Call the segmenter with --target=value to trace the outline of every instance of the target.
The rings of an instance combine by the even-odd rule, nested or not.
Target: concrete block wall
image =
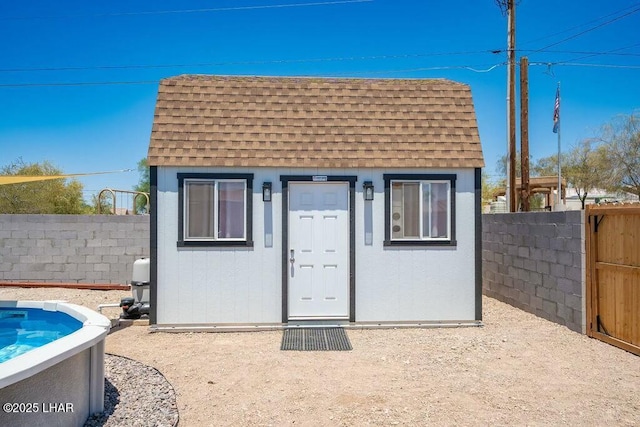
[[[126,284],[130,282],[134,261],[139,258],[149,256],[149,237],[150,225],[149,216],[81,215],[0,215],[0,281]]]
[[[584,218],[583,211],[568,211],[566,212],[541,212],[498,214],[486,214],[482,216],[483,236],[483,292],[487,295],[551,321],[564,325],[576,332],[585,333],[584,291],[585,275],[585,255]]]
[[[585,333],[584,292],[585,270],[584,220],[583,211],[488,214],[482,216],[483,236],[483,292],[487,295],[581,333]],[[80,215],[0,215],[0,281],[127,284],[131,279],[133,264],[136,259],[149,256],[149,240],[150,224],[148,216]]]

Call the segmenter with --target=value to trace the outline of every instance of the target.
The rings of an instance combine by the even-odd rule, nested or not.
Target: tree
[[[628,116],[620,116],[615,118],[608,124],[603,127],[601,134],[600,139],[604,144],[604,153],[607,163],[611,169],[611,174],[607,184],[608,189],[616,191],[623,191],[635,194],[640,198],[640,112],[636,112]]]
[[[99,199],[97,194],[93,194],[91,202],[92,202],[91,210],[92,208],[92,213],[96,214],[100,213],[101,214],[113,214],[113,201],[112,197],[103,197]]]
[[[482,170],[481,180],[482,202],[483,205],[486,205],[493,201],[494,193],[500,188],[500,184],[496,184],[492,183],[489,176],[486,171]]]
[[[48,180],[4,185],[0,186],[0,213],[7,214],[80,214],[87,213],[91,210],[84,202],[82,194],[83,187],[81,183],[75,180],[67,180],[62,178]],[[63,172],[48,162],[25,164],[21,158],[14,162],[1,168],[0,175],[22,175],[35,176],[62,175]]]
[[[557,176],[557,172],[558,160],[557,154],[555,154],[547,157],[543,157],[532,163],[532,167],[531,168],[533,176]],[[563,170],[562,171],[564,177],[564,163],[562,166]]]
[[[609,180],[610,169],[607,165],[604,148],[603,146],[597,146],[596,142],[587,138],[571,149],[564,157],[563,172],[568,184],[572,187],[580,199],[583,210],[585,207],[585,201],[588,193],[595,189],[604,187]]]
[[[138,184],[134,187],[134,191],[142,192],[150,194],[150,170],[148,164],[147,158],[143,158],[138,162],[137,166],[140,176]],[[143,197],[136,197],[136,213],[148,212],[148,208],[146,204],[147,199]]]

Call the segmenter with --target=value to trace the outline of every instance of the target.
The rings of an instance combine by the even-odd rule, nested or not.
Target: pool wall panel
[[[10,403],[21,403],[28,407],[31,403],[31,408],[38,411],[29,413],[20,411],[13,413],[0,412],[0,426],[83,426],[89,415],[91,349],[89,348],[42,371],[35,375],[0,390],[0,399],[3,404]]]

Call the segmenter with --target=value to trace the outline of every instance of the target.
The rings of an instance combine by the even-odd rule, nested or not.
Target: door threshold
[[[339,319],[290,319],[285,327],[287,328],[308,327],[342,327],[350,324],[348,318],[341,318]]]

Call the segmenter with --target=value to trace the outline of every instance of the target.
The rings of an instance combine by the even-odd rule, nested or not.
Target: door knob
[[[294,249],[291,249],[290,252],[290,262],[293,263],[295,262],[295,254]]]

